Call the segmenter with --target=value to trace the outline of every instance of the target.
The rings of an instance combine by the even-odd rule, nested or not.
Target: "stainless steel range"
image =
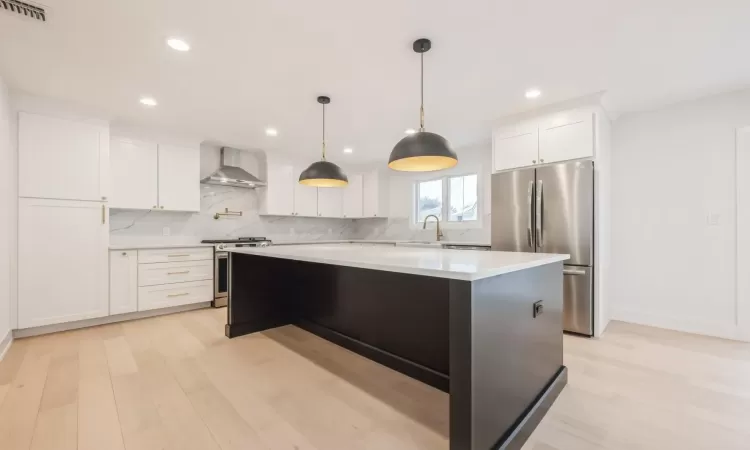
[[[264,237],[240,237],[242,238],[225,239],[203,240],[202,243],[207,244],[214,244],[215,256],[215,275],[214,279],[215,289],[215,299],[213,303],[213,307],[222,307],[227,306],[228,290],[228,255],[227,248],[246,247],[266,247],[273,243]]]

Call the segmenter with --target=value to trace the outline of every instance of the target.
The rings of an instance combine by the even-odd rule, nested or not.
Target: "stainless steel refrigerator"
[[[592,161],[578,161],[496,174],[492,175],[492,250],[507,251],[553,253],[568,253],[571,257],[564,264],[564,330],[589,336],[593,336],[594,253],[594,166]]]

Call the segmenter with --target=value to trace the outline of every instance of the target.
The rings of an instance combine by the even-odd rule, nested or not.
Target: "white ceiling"
[[[339,161],[369,161],[385,159],[406,128],[418,127],[419,57],[410,48],[415,37],[430,37],[434,47],[426,56],[426,128],[444,135],[457,147],[488,140],[492,121],[513,113],[603,90],[607,91],[606,104],[617,113],[631,111],[750,85],[750,0],[548,0],[383,0],[366,2],[353,0],[44,0],[51,12],[49,22],[43,24],[17,18],[0,11],[0,74],[12,88],[76,102],[102,111],[115,121],[159,128],[245,148],[276,149],[316,158],[320,139],[320,108],[315,99],[323,93],[333,97],[327,115],[330,158]],[[164,44],[169,36],[183,36],[193,47],[189,53],[178,53]],[[527,87],[539,87],[544,95],[530,102],[522,95]],[[160,105],[146,109],[138,101],[143,94],[155,97]],[[263,133],[268,124],[279,129],[279,137],[269,138]],[[346,145],[355,148],[352,156],[340,153]]]

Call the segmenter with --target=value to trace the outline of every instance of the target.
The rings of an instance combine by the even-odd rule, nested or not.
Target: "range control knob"
[[[224,244],[218,244],[217,249],[222,250],[226,248],[226,245]]]

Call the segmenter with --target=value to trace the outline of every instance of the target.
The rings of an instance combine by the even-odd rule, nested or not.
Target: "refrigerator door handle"
[[[533,181],[529,181],[527,198],[528,210],[527,233],[528,246],[533,247],[532,228],[532,217],[534,213],[533,206],[533,193],[534,183]]]
[[[543,181],[538,179],[537,184],[536,209],[536,244],[538,248],[542,248],[543,244]]]
[[[582,276],[587,275],[587,272],[583,270],[577,269],[563,269],[563,274],[566,275]]]

